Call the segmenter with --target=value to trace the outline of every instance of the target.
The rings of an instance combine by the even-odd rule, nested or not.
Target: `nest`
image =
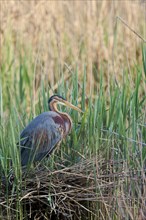
[[[103,216],[103,214],[108,217],[112,211],[121,217],[116,207],[117,203],[121,204],[126,210],[126,206],[130,208],[132,207],[131,198],[136,202],[137,194],[134,195],[130,194],[130,190],[128,187],[128,191],[124,192],[123,187],[125,182],[133,180],[140,185],[138,177],[132,174],[124,172],[124,161],[105,161],[95,158],[91,160],[83,160],[73,166],[64,168],[54,171],[49,171],[47,167],[42,167],[30,173],[26,176],[24,176],[21,185],[21,189],[20,193],[12,192],[14,193],[10,195],[9,202],[11,213],[14,217],[14,220],[16,216],[15,207],[18,201],[23,207],[24,212],[28,219],[90,219],[90,217],[95,218],[99,217],[99,210]],[[4,216],[6,211],[4,207],[8,205],[5,199],[4,193],[0,198],[0,206],[3,207],[3,211],[2,216]],[[121,194],[117,197],[117,192],[119,189]],[[123,202],[126,201],[126,204]]]

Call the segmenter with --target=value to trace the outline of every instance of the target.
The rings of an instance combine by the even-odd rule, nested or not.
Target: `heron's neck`
[[[72,120],[70,116],[66,113],[60,112],[57,108],[57,103],[50,103],[49,108],[50,110],[55,112],[60,115],[63,120],[64,124],[65,130],[64,136],[66,136],[70,131],[72,127]]]
[[[65,128],[65,136],[71,131],[72,125],[72,121],[70,116],[66,113],[59,112],[58,114],[61,116],[64,122]]]

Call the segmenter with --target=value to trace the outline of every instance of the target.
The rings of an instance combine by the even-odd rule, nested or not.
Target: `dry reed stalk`
[[[126,165],[124,161],[104,161],[99,158],[94,158],[89,160],[84,159],[80,162],[70,167],[68,167],[51,171],[44,167],[40,167],[36,170],[33,170],[23,178],[21,186],[21,196],[19,196],[19,200],[27,210],[28,215],[34,218],[37,216],[38,220],[43,215],[49,218],[53,216],[60,219],[79,219],[81,215],[83,216],[87,212],[96,218],[99,214],[99,211],[95,209],[98,206],[104,215],[110,216],[113,211],[117,212],[117,216],[126,216],[127,210],[129,214],[128,215],[135,219],[136,215],[133,208],[136,204],[144,215],[144,208],[145,200],[143,192],[144,188],[141,181],[142,176],[138,175],[139,171],[134,173],[130,170],[124,171]],[[16,201],[18,197],[15,192],[9,199],[10,209],[14,210]],[[4,209],[7,205],[4,195],[1,195],[0,200],[0,205]],[[131,185],[135,183],[135,194],[131,194]],[[141,203],[139,199],[138,193],[141,193]],[[117,210],[117,201],[120,207]],[[145,184],[145,179],[143,179],[143,184]],[[143,187],[140,190],[139,186]],[[120,194],[117,194],[119,190]]]

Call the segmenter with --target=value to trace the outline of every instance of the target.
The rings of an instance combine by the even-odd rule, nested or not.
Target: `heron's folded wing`
[[[22,165],[26,165],[31,159],[33,157],[35,161],[40,160],[47,155],[50,154],[55,147],[62,139],[63,135],[62,136],[62,131],[59,125],[47,123],[41,124],[40,124],[33,129],[32,129],[28,127],[22,131],[20,138],[21,156]]]

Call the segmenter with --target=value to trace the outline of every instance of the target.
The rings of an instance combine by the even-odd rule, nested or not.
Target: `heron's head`
[[[57,104],[59,104],[67,106],[79,112],[82,112],[83,114],[83,111],[66,100],[66,99],[59,95],[54,95],[50,97],[48,101],[49,108],[50,110],[54,110],[57,111]]]

